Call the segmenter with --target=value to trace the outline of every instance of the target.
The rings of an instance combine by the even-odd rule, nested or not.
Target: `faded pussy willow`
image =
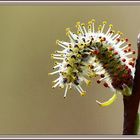
[[[53,81],[55,83],[53,87],[54,88],[58,86],[62,88],[65,88],[64,97],[66,97],[69,88],[75,88],[83,97],[87,92],[82,88],[82,84],[85,83],[88,85],[92,82],[89,79],[99,76],[98,77],[97,83],[103,83],[104,87],[109,88],[114,92],[113,96],[106,102],[100,103],[102,102],[97,101],[98,104],[102,106],[106,106],[112,103],[116,98],[117,92],[127,95],[131,93],[135,68],[134,67],[135,58],[130,55],[135,53],[135,51],[131,49],[131,45],[128,40],[121,37],[122,34],[119,30],[116,34],[112,29],[113,25],[111,23],[107,29],[105,29],[106,21],[103,21],[102,25],[99,25],[97,31],[94,25],[95,21],[94,19],[90,21],[89,20],[87,28],[86,28],[84,23],[77,22],[76,26],[78,30],[77,29],[77,34],[73,33],[69,28],[66,29],[66,33],[70,40],[69,42],[61,41],[57,40],[56,42],[62,49],[52,54],[52,58],[57,60],[53,69],[58,69],[49,75],[58,74],[59,76],[57,79]]]

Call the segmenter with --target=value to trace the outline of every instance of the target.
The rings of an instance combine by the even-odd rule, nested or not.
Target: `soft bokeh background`
[[[124,36],[129,38],[129,39],[136,50],[136,42],[137,36],[140,31],[140,19],[138,15],[140,12],[140,6],[1,6],[0,9],[0,134],[122,134],[123,118],[123,108],[122,97],[120,94],[115,102],[115,103],[108,107],[102,108],[97,105],[95,101],[96,99],[103,101],[111,97],[112,93],[109,89],[105,89],[102,85],[97,85],[94,79],[91,87],[86,87],[87,92],[87,96],[82,97],[74,90],[68,92],[68,95],[66,99],[63,98],[64,89],[51,89],[52,82],[57,76],[48,76],[48,72],[52,72],[53,60],[50,59],[50,54],[60,48],[55,44],[56,39],[67,40],[65,33],[65,28],[69,27],[75,32],[75,23],[78,21],[87,22],[93,18],[95,18],[98,26],[104,20],[106,20],[114,25],[114,29],[124,32]]]

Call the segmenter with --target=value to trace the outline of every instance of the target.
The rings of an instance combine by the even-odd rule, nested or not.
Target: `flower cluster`
[[[78,30],[77,29],[77,34],[73,33],[69,28],[66,29],[66,33],[70,40],[71,41],[67,42],[57,40],[56,42],[63,50],[58,51],[54,54],[52,54],[52,58],[57,60],[53,69],[58,69],[49,75],[58,74],[59,76],[57,79],[53,81],[55,83],[53,87],[54,88],[58,86],[62,88],[66,87],[65,88],[64,97],[66,97],[68,89],[73,88],[77,89],[77,90],[83,97],[87,92],[82,88],[82,84],[85,83],[88,85],[91,83],[91,78],[98,77],[97,84],[103,83],[104,87],[109,88],[114,92],[113,97],[106,102],[102,103],[97,101],[101,106],[105,106],[111,104],[116,98],[116,92],[128,95],[131,91],[133,80],[135,67],[135,58],[130,55],[135,54],[135,51],[131,49],[131,45],[127,39],[122,38],[122,32],[118,31],[117,33],[112,29],[113,25],[111,23],[105,32],[105,26],[107,22],[103,20],[103,24],[98,26],[98,30],[95,30],[95,21],[94,19],[88,22],[88,27],[86,28],[84,23],[77,22],[76,26]]]

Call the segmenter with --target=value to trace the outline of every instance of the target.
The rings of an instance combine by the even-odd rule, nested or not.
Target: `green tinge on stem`
[[[138,112],[137,114],[135,122],[134,133],[134,135],[137,135],[139,131],[139,127],[140,119],[140,114]]]
[[[123,89],[122,94],[126,96],[130,96],[132,93],[132,88],[131,88],[127,86]]]

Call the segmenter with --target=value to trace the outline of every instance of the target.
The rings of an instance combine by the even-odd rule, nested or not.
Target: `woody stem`
[[[140,35],[139,33],[137,42],[138,52],[138,56],[136,61],[135,72],[134,83],[133,81],[132,95],[130,96],[123,96],[124,110],[124,116],[123,131],[123,135],[131,135],[138,134],[135,132],[135,128],[137,124],[136,123],[137,116],[138,112],[139,103],[140,99]]]

